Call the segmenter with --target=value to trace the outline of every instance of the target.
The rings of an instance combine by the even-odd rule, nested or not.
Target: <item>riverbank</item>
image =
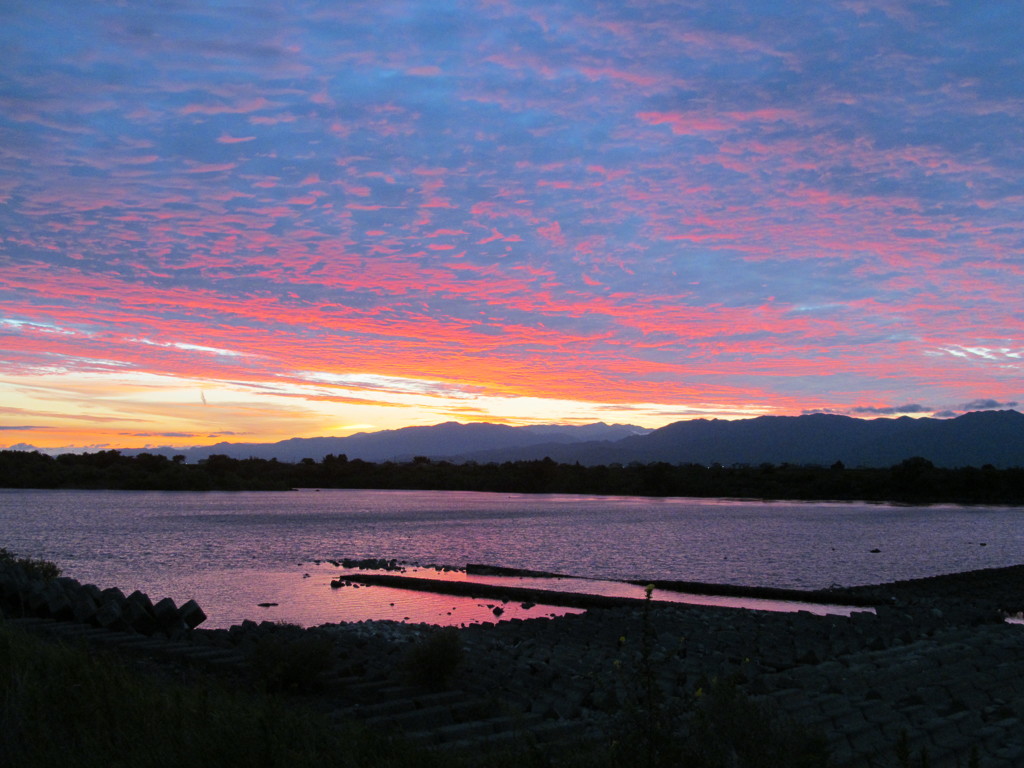
[[[663,712],[674,714],[683,733],[697,693],[710,690],[715,681],[733,681],[740,692],[777,715],[823,735],[837,765],[896,765],[906,749],[934,766],[1016,766],[1024,756],[1021,722],[1024,711],[1024,659],[1019,656],[1024,628],[1005,623],[1003,613],[1024,609],[1024,567],[1018,566],[854,589],[851,593],[875,602],[875,613],[861,612],[848,617],[786,614],[680,605],[649,605],[597,608],[552,620],[513,621],[471,626],[457,630],[464,655],[448,684],[467,698],[501,700],[503,706],[541,725],[572,723],[591,739],[621,739],[622,715],[638,705],[637,681],[650,674]],[[365,624],[331,625],[316,629],[347,649],[345,672],[398,685],[405,652],[432,633],[428,627]],[[424,740],[441,740],[399,708],[393,718],[396,725]],[[459,725],[451,722],[448,734],[459,735]]]
[[[326,625],[306,630],[252,621],[227,630],[190,630],[174,640],[112,632],[39,619],[35,629],[193,666],[245,676],[266,648],[306,649],[306,681],[316,706],[340,719],[358,718],[375,729],[393,728],[414,742],[440,749],[470,749],[478,755],[490,745],[533,745],[544,754],[561,754],[565,744],[585,743],[598,754],[611,754],[612,744],[637,733],[631,714],[646,713],[655,727],[683,737],[696,727],[693,717],[703,696],[727,680],[739,695],[781,720],[820,734],[838,766],[897,765],[909,754],[935,768],[973,765],[1011,768],[1024,761],[1024,686],[1023,627],[1005,623],[1004,614],[1024,610],[1024,565],[853,589],[874,604],[875,613],[859,612],[847,617],[654,604],[596,608],[556,619],[514,620],[448,630],[456,640],[450,645],[434,644],[442,631],[430,626],[383,622]],[[444,691],[411,684],[409,660],[420,649],[420,666],[434,664]],[[322,640],[320,657],[310,650]]]
[[[584,466],[578,463],[557,463],[550,459],[487,463],[420,460],[371,462],[329,455],[318,461],[307,460],[296,463],[256,458],[236,459],[217,454],[193,464],[159,455],[122,456],[118,450],[63,455],[58,459],[39,452],[0,451],[0,487],[15,488],[200,491],[267,491],[295,489],[382,489],[472,491],[529,494],[573,494],[654,497],[700,497],[777,500],[834,500],[934,504],[938,503],[1024,505],[1024,467],[938,467],[917,455],[888,467],[847,468],[839,461],[828,467],[787,464],[731,465],[653,462]]]

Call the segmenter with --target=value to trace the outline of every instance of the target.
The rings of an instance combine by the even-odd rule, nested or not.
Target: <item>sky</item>
[[[87,450],[336,435],[442,422],[667,424],[678,420],[830,412],[862,417],[940,416],[1016,406],[1024,395],[1024,20],[1018,2],[941,0],[373,0],[225,1],[5,0],[0,6],[0,447]]]

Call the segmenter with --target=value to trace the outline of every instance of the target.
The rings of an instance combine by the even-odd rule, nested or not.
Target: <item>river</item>
[[[329,490],[224,493],[0,490],[0,546],[18,554],[56,561],[66,574],[82,581],[183,601],[194,597],[210,616],[205,626],[229,626],[244,619],[290,621],[304,625],[373,618],[460,624],[492,618],[493,603],[374,587],[331,589],[329,585],[339,570],[328,561],[381,556],[424,565],[464,566],[471,562],[605,579],[670,579],[806,589],[876,583],[1024,562],[1024,509],[1018,507],[908,506],[860,503],[763,502],[746,500],[491,494],[468,492]],[[549,607],[506,606],[504,617],[545,615]]]

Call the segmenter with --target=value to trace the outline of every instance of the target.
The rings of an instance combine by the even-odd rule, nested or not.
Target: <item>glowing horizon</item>
[[[1024,144],[1021,140],[1024,20],[1015,5],[863,0],[728,4],[512,0],[261,3],[248,8],[191,0],[168,9],[59,1],[0,7],[0,447],[131,448],[346,434],[455,420],[514,424],[616,422],[655,427],[689,417],[738,418],[819,411],[874,416],[947,416],[974,409],[1015,407],[1021,399],[1024,346]]]

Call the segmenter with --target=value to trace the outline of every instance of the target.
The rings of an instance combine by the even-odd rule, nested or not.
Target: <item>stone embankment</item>
[[[1003,615],[1024,610],[1024,567],[856,589],[853,593],[876,602],[873,612],[858,612],[849,617],[662,604],[607,607],[553,619],[515,620],[458,629],[464,657],[447,692],[413,694],[401,673],[408,652],[436,629],[390,622],[327,625],[306,631],[331,637],[337,650],[336,667],[349,686],[337,693],[340,714],[361,717],[378,726],[392,725],[421,743],[465,746],[535,740],[558,743],[581,739],[599,740],[621,736],[622,714],[635,704],[642,665],[649,663],[661,692],[661,706],[685,716],[692,709],[694,692],[726,679],[773,712],[823,734],[837,766],[899,766],[901,750],[935,768],[976,765],[1006,768],[1024,765],[1024,627],[1005,623]],[[256,636],[282,630],[249,622],[249,626],[207,633],[210,643],[253,642]]]
[[[180,638],[206,620],[206,615],[193,599],[179,606],[169,597],[154,602],[144,592],[136,591],[127,596],[118,588],[101,589],[95,585],[82,583],[70,577],[58,577],[51,579],[34,578],[16,563],[0,563],[0,610],[7,614],[76,622],[114,631],[129,631],[146,636],[160,635],[169,638]]]
[[[642,609],[613,609],[566,616],[551,622],[509,622],[490,628],[474,627],[462,631],[469,651],[462,681],[471,691],[502,690],[526,711],[561,719],[581,719],[614,733],[615,715],[635,700],[645,630],[652,639],[650,660],[665,707],[685,713],[697,689],[707,690],[713,680],[733,680],[756,701],[826,736],[837,765],[896,765],[901,738],[915,756],[924,751],[932,768],[967,766],[975,749],[979,766],[1024,766],[1024,627],[1009,625],[987,612],[973,613],[961,608],[944,613],[933,606],[904,605],[844,618],[693,607],[658,607],[645,621]]]
[[[515,620],[458,629],[462,658],[445,691],[413,687],[405,676],[410,650],[423,643],[437,628],[388,622],[327,625],[307,630],[251,621],[227,630],[181,630],[177,643],[94,626],[50,619],[21,619],[71,636],[104,635],[108,644],[147,651],[144,643],[179,646],[179,658],[217,661],[236,670],[245,668],[266,637],[296,642],[315,637],[329,642],[332,670],[319,679],[319,703],[333,709],[339,718],[359,717],[375,727],[400,729],[411,740],[440,748],[532,743],[547,747],[616,738],[628,724],[623,715],[637,702],[637,679],[649,668],[659,692],[659,706],[680,714],[683,729],[697,690],[709,690],[714,680],[727,680],[775,713],[823,734],[837,766],[901,766],[901,755],[932,768],[1009,768],[1024,765],[1024,626],[1005,623],[1004,615],[1024,611],[1024,566],[853,590],[876,602],[875,610],[846,617],[662,604],[598,608],[554,619]],[[52,587],[32,587],[33,601],[65,617],[67,609]],[[62,581],[59,588],[73,608],[70,594],[84,590]],[[21,607],[32,603],[22,586],[16,596]],[[9,582],[1,582],[5,601],[9,601]]]

